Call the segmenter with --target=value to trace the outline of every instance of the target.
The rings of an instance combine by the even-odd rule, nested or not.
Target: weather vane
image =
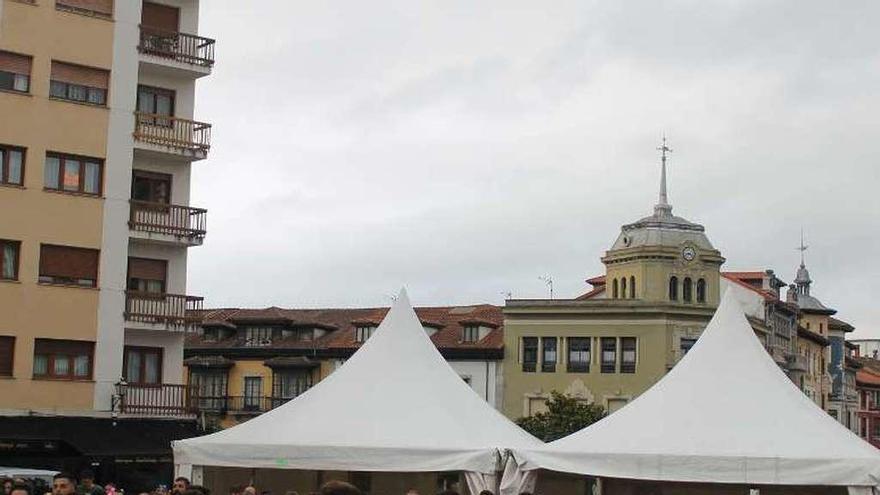
[[[801,229],[800,244],[797,248],[794,248],[798,251],[800,251],[801,255],[801,265],[804,265],[804,255],[805,251],[810,247],[804,243],[804,236],[803,229]]]
[[[667,159],[667,153],[674,151],[667,144],[667,139],[664,132],[662,136],[662,146],[655,148],[662,153],[661,157],[664,164],[666,163]]]

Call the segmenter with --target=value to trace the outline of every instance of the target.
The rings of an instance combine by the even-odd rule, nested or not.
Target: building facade
[[[505,345],[503,411],[511,418],[530,415],[544,410],[546,400],[553,389],[601,405],[613,412],[658,381],[694,344],[718,305],[720,296],[720,268],[725,260],[706,236],[704,227],[672,214],[666,191],[666,144],[663,148],[660,194],[652,215],[623,226],[616,240],[602,259],[606,269],[605,276],[589,279],[594,289],[575,299],[508,300],[504,309]]]
[[[193,408],[206,419],[211,429],[225,428],[277,407],[298,396],[329,375],[356,351],[377,330],[388,308],[323,309],[267,309],[218,309],[199,312],[201,331],[188,337],[185,353]],[[500,307],[489,305],[415,308],[425,331],[452,367],[473,390],[491,405],[498,407],[502,377],[501,362],[503,355],[502,316]]]
[[[210,125],[193,121],[195,80],[212,72],[214,40],[198,37],[198,0],[59,0],[31,1],[0,0],[0,114],[7,117],[0,120],[0,202],[8,213],[0,224],[0,357],[0,394],[3,398],[0,437],[0,464],[20,463],[68,469],[97,464],[99,476],[111,476],[130,487],[146,486],[150,473],[170,469],[168,439],[195,432],[193,415],[184,410],[183,343],[187,309],[197,309],[201,298],[186,296],[187,248],[203,243],[205,211],[189,205],[191,162],[205,158],[210,145]],[[140,464],[128,480],[119,468],[133,456],[117,433],[151,429],[156,446],[139,445]],[[98,442],[76,438],[75,431],[86,432]],[[33,443],[15,441],[19,435],[32,439]]]
[[[864,439],[876,447],[880,449],[880,360],[868,357],[855,357],[860,366],[856,373],[856,392],[858,396],[858,409],[857,414],[859,426],[858,434]]]

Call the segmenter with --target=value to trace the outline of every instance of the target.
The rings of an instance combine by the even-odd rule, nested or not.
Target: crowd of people
[[[112,482],[102,486],[96,483],[94,474],[87,470],[81,473],[78,480],[71,474],[62,472],[54,475],[51,487],[36,480],[14,479],[7,478],[3,480],[3,495],[124,495],[124,490],[117,488]],[[142,492],[137,495],[211,495],[210,490],[205,487],[191,484],[190,480],[184,477],[177,477],[169,490],[164,486],[159,486],[152,492]],[[333,480],[323,484],[318,492],[312,492],[304,495],[365,495],[359,488],[352,484],[346,482]],[[229,495],[272,495],[268,492],[258,492],[254,486],[239,486],[231,489]],[[436,495],[461,495],[455,490],[445,490]],[[417,489],[410,489],[403,495],[422,495]],[[483,490],[478,495],[495,495],[492,491]],[[301,495],[295,491],[289,491],[284,495]],[[533,495],[525,492],[519,495]]]

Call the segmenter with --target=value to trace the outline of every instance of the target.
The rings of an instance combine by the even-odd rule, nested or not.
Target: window
[[[355,334],[355,341],[361,343],[366,342],[372,335],[376,328],[375,326],[369,325],[362,326],[357,326]]]
[[[591,339],[588,337],[570,337],[567,339],[568,349],[567,372],[589,372],[591,357]]]
[[[306,370],[299,369],[295,370],[280,370],[273,372],[273,398],[287,400],[293,399],[308,390],[312,385],[311,370]]]
[[[685,338],[681,337],[680,340],[680,344],[679,346],[680,350],[680,354],[682,357],[687,354],[696,342],[698,340],[695,338]]]
[[[538,337],[522,337],[523,355],[523,366],[522,370],[525,372],[535,372],[536,370],[538,358]]]
[[[249,411],[256,411],[260,410],[262,391],[262,377],[258,376],[249,376],[244,378],[244,386],[243,409]]]
[[[682,297],[683,301],[688,303],[692,301],[692,290],[693,292],[692,281],[690,277],[686,277],[683,282],[682,293]]]
[[[545,337],[541,338],[543,354],[542,355],[542,372],[556,372],[557,356],[557,343],[558,341],[556,337]]]
[[[30,56],[21,55],[9,52],[0,51],[0,89],[5,90],[25,93],[29,92],[30,86],[30,79],[32,60]]]
[[[174,32],[178,31],[179,21],[179,9],[175,7],[143,1],[141,25],[169,32]]]
[[[23,180],[25,150],[21,148],[0,145],[0,184],[23,186]]]
[[[619,296],[619,287],[618,280],[614,278],[612,286],[612,298],[617,299]]]
[[[0,239],[0,279],[5,280],[18,280],[18,273],[20,246],[20,242],[16,241]]]
[[[635,373],[637,357],[637,341],[635,337],[623,337],[620,339],[621,349],[621,358],[620,373]]]
[[[14,351],[15,337],[9,336],[0,336],[0,376],[12,376],[13,374]]]
[[[126,382],[138,385],[158,385],[162,383],[162,362],[163,352],[162,348],[126,346],[124,350],[123,376]]]
[[[635,278],[634,276],[630,276],[630,291],[629,296],[631,299],[635,299],[636,295]]]
[[[113,11],[113,0],[55,0],[56,9],[82,14],[108,18],[112,17]]]
[[[620,289],[620,294],[621,298],[626,298],[627,296],[627,282],[626,277],[624,277],[620,280],[621,284]]]
[[[97,287],[99,250],[43,244],[40,249],[39,276],[39,283],[73,285],[87,287]]]
[[[170,203],[172,176],[168,174],[157,173],[138,170],[133,170],[132,187],[132,200],[166,205]]]
[[[204,369],[206,370],[194,370],[191,374],[191,382],[194,386],[197,396],[196,401],[198,409],[215,410],[225,409],[226,402],[228,379],[226,370]]]
[[[92,362],[94,346],[93,342],[69,340],[41,339],[35,339],[33,370],[33,377],[38,378],[68,379],[88,380],[92,375]]]
[[[166,292],[167,261],[163,260],[142,258],[129,257],[128,262],[128,290],[145,293],[158,294],[162,294]]]
[[[138,111],[146,115],[139,116],[139,121],[149,124],[168,127],[172,126],[172,120],[167,118],[162,118],[162,116],[174,116],[174,110],[175,92],[171,90],[141,85],[138,86],[137,107]]]
[[[697,283],[696,294],[698,304],[699,303],[706,303],[706,283],[705,279],[700,278]]]
[[[616,371],[617,351],[617,343],[615,337],[603,337],[600,339],[601,345],[601,373],[613,373]]]
[[[109,71],[70,64],[52,60],[50,80],[50,98],[72,101],[100,106],[105,106],[107,101],[107,90],[109,82]]]
[[[44,170],[44,189],[91,195],[100,195],[102,191],[102,178],[103,160],[55,153],[47,153]]]
[[[674,301],[678,301],[678,279],[676,276],[672,276],[669,281],[669,290],[668,288],[669,296],[669,300]]]
[[[467,342],[471,343],[479,341],[479,331],[480,327],[475,325],[468,325],[463,327],[463,342]]]

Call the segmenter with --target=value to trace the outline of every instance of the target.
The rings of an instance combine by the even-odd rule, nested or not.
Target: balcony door
[[[311,370],[305,369],[286,370],[280,369],[273,372],[273,402],[276,407],[281,404],[300,395],[312,386]]]
[[[133,170],[132,185],[132,199],[139,202],[152,203],[159,205],[168,205],[170,202],[172,178],[171,174],[167,174],[138,170]],[[159,208],[158,211],[165,211],[165,208]]]
[[[141,114],[138,119],[143,123],[165,127],[173,127],[173,121],[165,117],[173,117],[175,106],[175,91],[168,89],[142,85],[138,85],[137,109]]]
[[[179,8],[145,1],[143,3],[141,25],[145,27],[168,32],[175,32],[179,31]]]
[[[166,291],[167,269],[167,260],[129,257],[128,268],[128,290],[148,294],[164,294]]]
[[[260,409],[260,405],[262,394],[262,389],[263,385],[262,381],[262,377],[256,376],[250,376],[248,377],[244,377],[244,395],[243,402],[244,410],[249,411],[257,411]]]
[[[226,408],[227,392],[227,374],[226,370],[212,370],[203,370],[193,371],[191,375],[191,382],[195,388],[197,405],[199,409],[210,410],[222,410]]]
[[[162,348],[126,346],[124,350],[124,357],[123,376],[126,382],[133,385],[158,385],[162,383]]]

